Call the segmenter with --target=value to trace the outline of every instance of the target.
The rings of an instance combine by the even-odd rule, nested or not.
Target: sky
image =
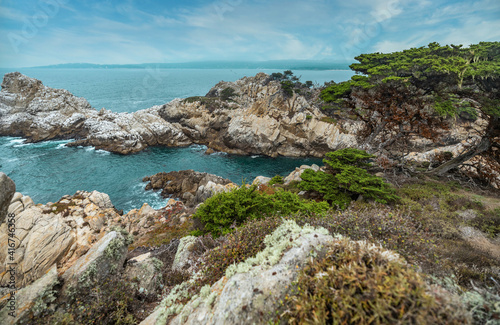
[[[461,44],[465,46],[483,41],[500,41],[500,0],[470,0],[462,1],[440,0],[273,0],[184,0],[180,1],[160,0],[0,0],[0,67],[11,68],[70,63],[119,64],[154,63],[168,63],[198,61],[326,60],[333,61],[352,61],[355,56],[363,53],[400,51],[407,48],[423,46],[435,41],[441,44]]]

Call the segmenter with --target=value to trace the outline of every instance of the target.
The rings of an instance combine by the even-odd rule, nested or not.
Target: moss
[[[323,117],[319,120],[326,123],[334,124],[337,124],[338,121],[334,118],[330,117]]]

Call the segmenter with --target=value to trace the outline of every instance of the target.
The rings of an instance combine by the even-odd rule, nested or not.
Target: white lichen
[[[307,225],[301,227],[292,220],[285,220],[273,233],[265,237],[264,241],[266,248],[254,257],[249,258],[243,262],[229,266],[226,270],[226,277],[228,278],[237,273],[245,273],[250,271],[253,266],[260,265],[266,268],[270,267],[278,263],[280,260],[284,251],[290,247],[299,246],[301,236],[314,233],[325,235],[329,234],[327,230],[321,227],[317,228]]]

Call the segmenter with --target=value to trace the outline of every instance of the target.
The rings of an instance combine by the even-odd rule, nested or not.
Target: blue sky
[[[0,67],[21,67],[78,62],[108,64],[147,63],[155,62],[162,63],[213,60],[246,60],[250,61],[292,59],[350,61],[358,54],[378,51],[389,52],[425,45],[434,40],[442,44],[472,44],[481,41],[500,41],[500,0],[473,0],[461,1],[439,0],[301,0],[221,0],[213,1],[191,0],[176,1],[146,0],[102,0],[0,0]]]

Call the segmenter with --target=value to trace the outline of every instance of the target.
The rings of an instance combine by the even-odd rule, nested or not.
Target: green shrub
[[[72,295],[54,312],[54,310],[48,310],[32,320],[32,324],[137,324],[134,314],[140,306],[140,302],[136,300],[135,291],[133,284],[123,281],[116,276],[94,286],[88,287],[81,287]]]
[[[419,275],[395,256],[382,251],[364,242],[354,242],[348,239],[343,239],[331,246],[325,258],[311,261],[299,275],[294,292],[285,302],[287,322],[291,324],[313,323],[318,324],[464,324],[467,320],[467,315],[462,312],[448,310],[446,301],[439,301],[428,292],[426,283]]]
[[[221,91],[220,97],[221,99],[226,101],[230,99],[235,96],[238,96],[233,88],[229,87],[228,87]]]
[[[473,226],[481,230],[489,235],[489,237],[494,238],[500,233],[500,208],[496,208],[495,210],[486,212],[473,219],[470,223]]]
[[[381,203],[385,203],[399,199],[395,194],[394,190],[389,184],[384,182],[382,178],[370,174],[363,168],[370,167],[368,160],[374,157],[364,151],[352,148],[348,148],[328,153],[323,161],[327,167],[327,172],[317,171],[310,169],[305,170],[301,175],[302,181],[298,186],[303,190],[316,192],[322,195],[324,200],[343,209],[347,207],[351,201],[361,195]]]
[[[312,202],[301,199],[297,194],[284,191],[280,189],[273,194],[260,193],[255,186],[246,187],[244,184],[242,187],[233,190],[229,192],[220,193],[208,199],[201,205],[193,216],[201,221],[205,224],[204,230],[211,233],[215,237],[229,233],[234,228],[242,224],[249,219],[257,219],[269,215],[278,213],[285,215],[298,212],[309,213],[320,213],[329,209],[328,205],[324,202]]]
[[[268,185],[271,186],[275,184],[283,184],[284,182],[284,180],[282,176],[281,175],[277,175],[275,176],[269,181]]]

